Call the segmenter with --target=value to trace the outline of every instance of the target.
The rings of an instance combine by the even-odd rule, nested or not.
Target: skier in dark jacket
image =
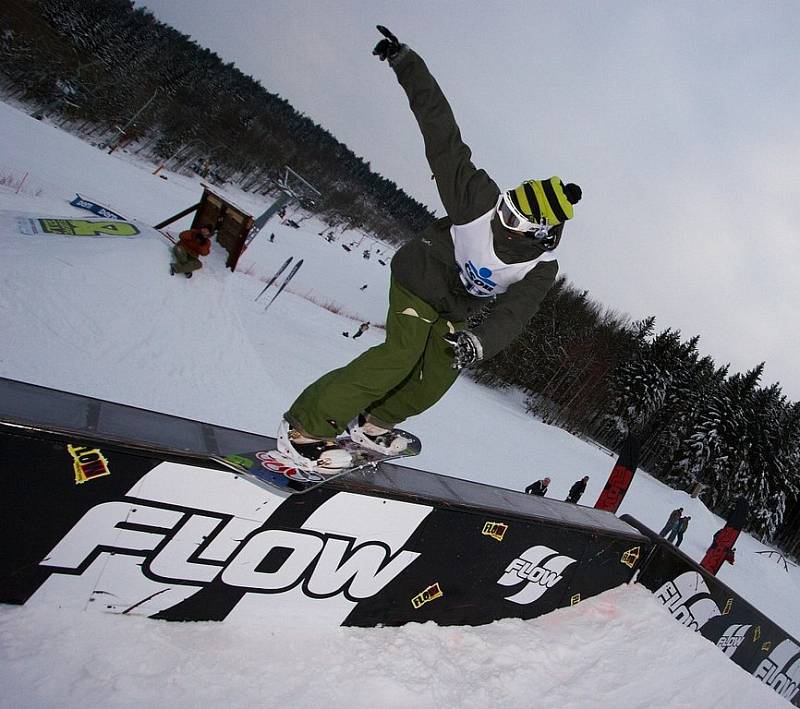
[[[670,514],[664,526],[660,532],[659,535],[663,537],[667,535],[678,523],[680,519],[684,509],[680,507],[673,510]]]
[[[678,522],[668,534],[666,539],[669,543],[675,540],[675,546],[679,548],[683,540],[684,533],[687,531],[689,522],[691,518],[690,516],[680,517]]]
[[[362,322],[357,331],[353,334],[352,339],[356,339],[362,336],[369,328],[369,322]]]
[[[573,484],[569,491],[566,501],[572,503],[577,503],[585,491],[590,476],[585,476]]]
[[[527,494],[544,497],[547,491],[550,481],[550,477],[546,477],[525,488],[525,493]]]
[[[356,444],[386,453],[402,451],[409,441],[393,430],[397,424],[434,406],[455,381],[460,370],[497,354],[523,331],[554,282],[559,268],[553,252],[582,192],[576,184],[565,184],[557,177],[529,181],[503,192],[485,171],[472,165],[470,149],[463,141],[450,105],[422,59],[384,27],[377,27],[384,36],[372,51],[381,61],[388,60],[406,94],[424,140],[426,155],[446,214],[397,251],[393,259],[385,342],[367,351],[346,366],[330,372],[306,388],[285,415],[278,432],[278,449],[300,466],[336,468],[347,467],[351,456],[335,444],[335,437],[347,429]],[[468,315],[483,308],[488,298],[496,300],[492,313],[472,331],[464,326]]]

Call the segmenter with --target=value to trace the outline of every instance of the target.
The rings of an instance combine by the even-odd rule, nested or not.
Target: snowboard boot
[[[337,445],[334,440],[318,439],[305,436],[293,427],[283,418],[278,428],[277,443],[277,450],[297,466],[307,470],[316,469],[338,470],[349,467],[352,462],[351,454]]]
[[[362,413],[347,425],[347,429],[352,441],[363,448],[379,452],[385,455],[394,455],[402,452],[410,445],[412,441],[394,429],[385,429],[367,421]]]
[[[185,276],[187,279],[192,278],[192,272],[190,271],[185,273]]]

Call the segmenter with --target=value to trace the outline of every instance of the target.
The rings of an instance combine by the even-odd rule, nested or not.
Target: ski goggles
[[[506,194],[501,196],[497,206],[497,212],[503,226],[508,229],[519,232],[528,233],[532,236],[538,239],[542,239],[546,238],[552,225],[547,224],[545,220],[541,222],[534,222],[522,215],[514,206]]]

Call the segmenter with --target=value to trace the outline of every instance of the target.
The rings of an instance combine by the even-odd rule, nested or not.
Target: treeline
[[[120,146],[175,169],[207,170],[212,179],[237,183],[246,191],[272,191],[281,168],[288,163],[325,194],[312,208],[332,226],[363,229],[388,242],[402,241],[428,224],[433,215],[313,121],[228,63],[127,0],[18,0],[0,9],[0,78],[5,92],[67,129],[109,149]],[[779,385],[759,387],[763,364],[744,374],[732,373],[698,351],[698,338],[683,339],[677,330],[656,331],[654,317],[635,323],[603,308],[562,278],[547,296],[539,313],[511,347],[475,370],[477,381],[495,387],[520,387],[527,395],[527,410],[548,422],[616,450],[629,431],[642,439],[642,467],[673,487],[688,490],[702,484],[706,503],[723,516],[740,495],[751,504],[751,532],[778,543],[788,517],[794,530],[800,518],[800,406],[787,400]]]
[[[800,513],[800,404],[789,401],[778,384],[760,388],[764,363],[741,375],[698,353],[698,337],[683,339],[679,331],[668,329],[656,332],[654,316],[635,323],[603,308],[561,277],[546,297],[538,314],[510,347],[478,368],[474,378],[492,387],[516,386],[526,392],[526,408],[547,422],[616,450],[630,431],[642,440],[641,467],[673,488],[691,491],[699,482],[705,504],[724,517],[740,496],[751,504],[750,530],[765,540],[780,542],[783,521]]]
[[[260,83],[141,8],[135,8],[130,0],[16,0],[0,9],[0,74],[5,80],[6,95],[36,107],[38,113],[110,150],[124,144],[127,150],[160,161],[169,160],[170,169],[194,168],[213,180],[232,182],[249,191],[271,191],[284,165],[290,165],[324,194],[312,208],[332,225],[364,229],[389,242],[401,242],[431,222],[432,213],[391,181],[372,171],[369,164],[308,117],[297,112],[285,99],[266,90]]]

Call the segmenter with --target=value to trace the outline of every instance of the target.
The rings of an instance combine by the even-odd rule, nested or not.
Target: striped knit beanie
[[[581,199],[582,193],[581,188],[573,183],[564,184],[558,176],[554,176],[546,180],[528,180],[518,187],[507,192],[507,196],[520,213],[532,221],[539,223],[544,218],[548,224],[553,225],[561,223],[573,217],[573,205]]]

